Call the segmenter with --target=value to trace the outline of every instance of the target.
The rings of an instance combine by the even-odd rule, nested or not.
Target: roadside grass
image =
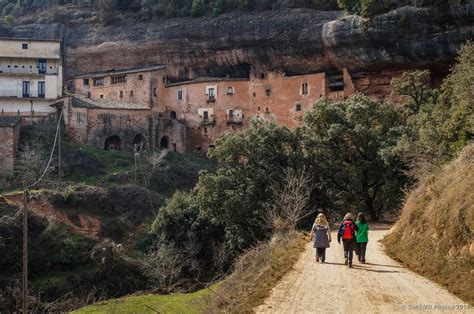
[[[464,149],[460,157],[449,164],[437,174],[428,176],[421,182],[419,186],[408,195],[400,218],[389,234],[383,240],[388,254],[411,269],[445,286],[448,290],[474,306],[474,291],[473,287],[474,277],[474,244],[473,240],[474,222],[474,143]]]
[[[287,234],[276,235],[268,242],[263,243],[249,250],[240,257],[236,265],[234,273],[222,282],[216,290],[208,309],[209,312],[214,312],[251,313],[256,306],[261,305],[272,289],[286,273],[290,271],[298,260],[308,242],[308,236],[302,233],[296,232],[292,232]]]
[[[208,289],[203,289],[196,292],[187,294],[156,295],[150,294],[138,295],[125,297],[99,302],[72,312],[76,314],[97,313],[184,313],[201,313],[206,311],[212,292]]]
[[[159,295],[148,294],[131,296],[99,302],[72,312],[77,314],[96,313],[220,313],[224,312],[241,313],[251,313],[256,306],[260,305],[269,294],[271,290],[287,272],[291,270],[305,248],[309,235],[297,232],[274,236],[270,241],[262,243],[244,253],[236,263],[234,273],[222,281],[211,286],[193,293],[183,294]]]

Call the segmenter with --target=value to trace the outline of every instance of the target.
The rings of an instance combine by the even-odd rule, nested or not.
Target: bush
[[[204,14],[205,10],[205,7],[204,0],[193,0],[192,4],[191,15],[194,17],[198,17]]]

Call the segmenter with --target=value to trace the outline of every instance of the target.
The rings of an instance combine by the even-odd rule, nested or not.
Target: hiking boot
[[[345,258],[345,260],[344,265],[348,265],[348,258]]]
[[[316,262],[319,262],[319,257],[316,257]]]
[[[349,264],[348,266],[349,268],[353,268],[352,264]]]

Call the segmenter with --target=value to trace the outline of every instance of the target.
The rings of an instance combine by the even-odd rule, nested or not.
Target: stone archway
[[[107,137],[104,144],[104,149],[107,150],[121,150],[121,144],[122,142],[119,136],[115,135],[114,135]]]
[[[170,116],[171,119],[177,119],[177,115],[175,111],[171,111]]]
[[[163,136],[160,141],[160,149],[168,149],[169,147],[169,138],[167,136]]]
[[[134,151],[136,152],[140,152],[146,149],[146,145],[147,143],[146,138],[141,134],[139,133],[134,137],[133,142]]]

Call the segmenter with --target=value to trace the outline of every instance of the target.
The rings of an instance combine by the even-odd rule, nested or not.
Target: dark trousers
[[[323,263],[325,261],[326,249],[327,248],[316,248],[316,257],[320,259]]]
[[[360,242],[362,243],[357,243],[357,250],[358,260],[361,262],[365,262],[366,253],[367,243],[368,242]]]
[[[351,239],[351,240],[346,239],[342,239],[344,250],[344,257],[348,260],[349,264],[352,264],[353,258],[353,253],[355,244],[355,240]]]

